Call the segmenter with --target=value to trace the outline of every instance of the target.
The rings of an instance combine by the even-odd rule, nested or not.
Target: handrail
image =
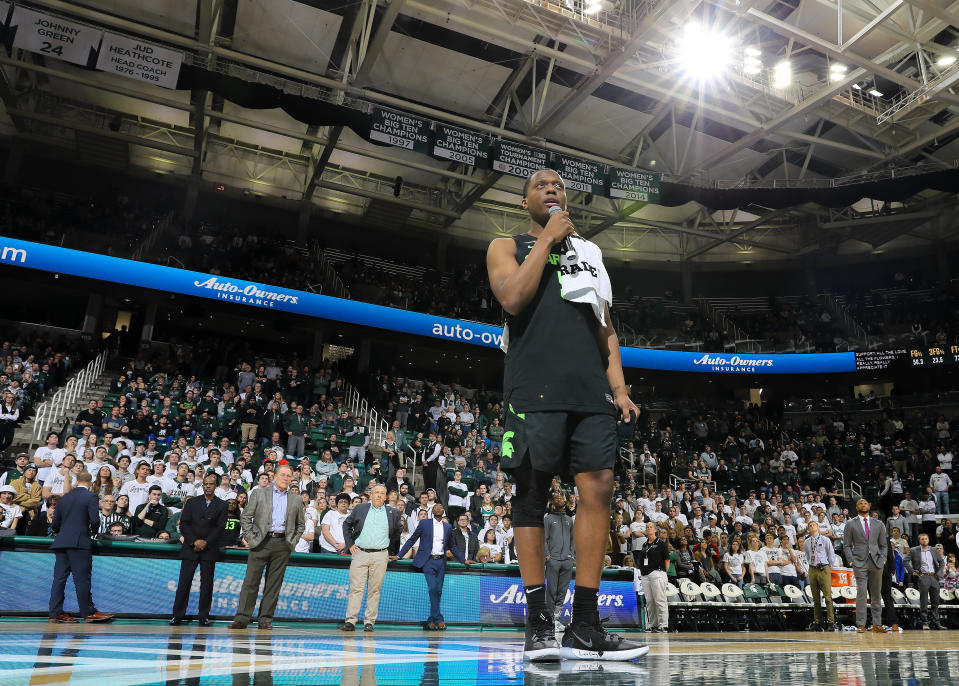
[[[50,427],[67,419],[67,409],[73,405],[82,394],[86,392],[95,381],[103,372],[108,356],[108,351],[104,350],[83,369],[69,379],[65,386],[57,391],[50,400],[40,404],[34,418],[32,447],[42,441]]]
[[[853,499],[857,501],[862,497],[863,492],[862,487],[858,482],[851,480],[850,483],[850,493]]]

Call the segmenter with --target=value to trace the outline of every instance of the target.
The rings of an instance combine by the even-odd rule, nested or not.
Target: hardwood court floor
[[[411,627],[378,627],[375,633],[342,634],[329,624],[277,624],[271,632],[227,630],[225,622],[203,630],[195,624],[170,628],[165,622],[124,620],[107,625],[51,625],[39,620],[0,620],[0,685],[65,683],[100,686],[116,684],[264,684],[326,684],[339,686],[522,685],[688,685],[705,686],[843,684],[870,686],[959,683],[959,631],[911,631],[893,635],[842,633],[739,633],[629,634],[651,645],[650,654],[634,663],[569,662],[531,665],[522,660],[522,635],[519,631],[460,629],[430,635]]]

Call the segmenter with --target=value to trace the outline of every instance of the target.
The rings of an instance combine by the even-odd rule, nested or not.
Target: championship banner
[[[493,170],[526,179],[537,170],[549,167],[549,153],[545,150],[531,147],[504,140],[498,140],[494,146]]]
[[[9,265],[180,294],[262,308],[285,311],[306,316],[428,337],[440,340],[499,348],[503,341],[503,329],[495,326],[397,309],[254,282],[75,250],[0,236],[0,265]],[[771,374],[827,373],[856,372],[856,353],[776,354],[749,354],[689,352],[621,347],[623,366],[644,369],[704,373]]]
[[[180,52],[120,35],[107,32],[104,34],[96,66],[100,70],[121,75],[133,79],[175,90],[184,54]]]
[[[53,57],[82,66],[87,66],[101,41],[103,31],[64,18],[52,16],[17,5],[14,10],[11,26],[16,28],[13,45],[17,48]],[[8,7],[7,3],[0,3],[0,21],[5,20]]]
[[[437,123],[435,131],[433,150],[433,157],[461,163],[485,169],[489,167],[490,153],[492,145],[492,137],[484,134]]]
[[[661,175],[657,173],[618,168],[611,168],[609,175],[609,198],[620,198],[644,202],[657,205],[660,199],[660,189]]]
[[[372,114],[372,124],[370,138],[376,141],[422,153],[429,153],[429,141],[430,121],[426,119],[399,111],[378,107],[374,107]]]
[[[553,167],[560,175],[566,183],[566,188],[596,195],[605,195],[604,165],[597,163],[557,153],[553,155]]]

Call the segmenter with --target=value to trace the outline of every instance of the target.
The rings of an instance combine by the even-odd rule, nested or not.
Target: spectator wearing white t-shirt
[[[335,501],[335,508],[326,513],[321,522],[321,533],[320,546],[323,552],[335,554],[345,554],[346,548],[343,533],[343,523],[349,514],[350,496],[344,493],[339,493]]]
[[[49,432],[46,438],[45,445],[38,448],[33,457],[33,462],[38,468],[38,473],[37,478],[40,483],[44,482],[50,474],[50,469],[59,467],[66,453],[64,449],[58,447],[59,441],[59,435],[55,432]]]
[[[13,504],[13,499],[16,493],[16,489],[10,485],[0,486],[0,529],[6,529],[15,530],[22,515],[22,509],[17,505]]]
[[[316,521],[307,515],[305,518],[305,528],[299,540],[295,546],[294,552],[303,553],[309,553],[316,534]]]
[[[765,585],[767,581],[766,557],[764,552],[760,548],[760,542],[758,538],[750,538],[749,549],[744,552],[744,560],[749,565],[750,577],[750,582],[756,584]]]
[[[646,523],[643,508],[638,508],[635,514],[633,520],[629,526],[631,543],[630,548],[634,553],[641,550],[646,541],[645,530]]]
[[[147,502],[149,498],[149,490],[152,484],[148,480],[151,470],[149,465],[146,461],[142,461],[136,466],[134,479],[124,483],[119,494],[128,496],[129,502],[129,510],[132,514],[141,505]]]
[[[742,546],[739,538],[733,538],[730,543],[729,551],[723,556],[723,562],[726,573],[731,583],[736,584],[739,588],[743,588],[745,577],[745,556],[742,550]]]
[[[941,464],[936,466],[935,471],[930,477],[929,486],[931,487],[936,499],[936,510],[937,514],[950,514],[949,503],[949,493],[952,483],[950,476],[943,471],[943,467]]]
[[[42,497],[44,501],[48,500],[51,495],[56,495],[61,496],[70,491],[76,483],[76,478],[71,472],[77,458],[71,453],[67,453],[63,458],[58,467],[54,468],[49,468],[47,479],[43,482],[42,491]]]

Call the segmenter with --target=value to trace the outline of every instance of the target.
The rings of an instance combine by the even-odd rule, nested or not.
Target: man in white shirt
[[[16,491],[11,485],[4,485],[0,487],[0,529],[4,529],[15,530],[22,515],[22,510],[18,505],[14,505],[12,501]]]
[[[43,482],[42,491],[42,497],[44,501],[47,501],[51,495],[62,495],[72,490],[76,483],[76,477],[71,473],[71,469],[75,463],[76,459],[73,454],[66,454],[62,460],[58,468],[50,468],[47,479]]]
[[[129,512],[134,513],[136,508],[148,501],[149,497],[149,490],[152,485],[148,480],[151,470],[149,465],[146,461],[142,461],[137,464],[135,471],[135,478],[123,484],[120,491],[120,495],[127,495],[129,500]]]
[[[929,484],[936,498],[936,502],[937,514],[950,514],[949,503],[949,493],[952,483],[951,478],[944,472],[941,464],[936,466],[935,471],[931,476]]]
[[[49,432],[46,438],[45,445],[38,448],[33,457],[33,462],[38,468],[37,480],[43,483],[49,475],[52,468],[59,467],[65,454],[65,450],[58,447],[59,437],[56,432]]]
[[[908,523],[908,536],[910,543],[914,544],[917,540],[917,536],[920,524],[919,511],[919,505],[917,501],[913,499],[911,493],[907,492],[904,498],[899,505],[901,511],[906,518]]]
[[[350,496],[341,493],[337,495],[335,503],[336,507],[325,514],[321,523],[321,530],[320,547],[323,552],[334,554],[345,554],[345,545],[343,533],[343,523],[349,514]]]

